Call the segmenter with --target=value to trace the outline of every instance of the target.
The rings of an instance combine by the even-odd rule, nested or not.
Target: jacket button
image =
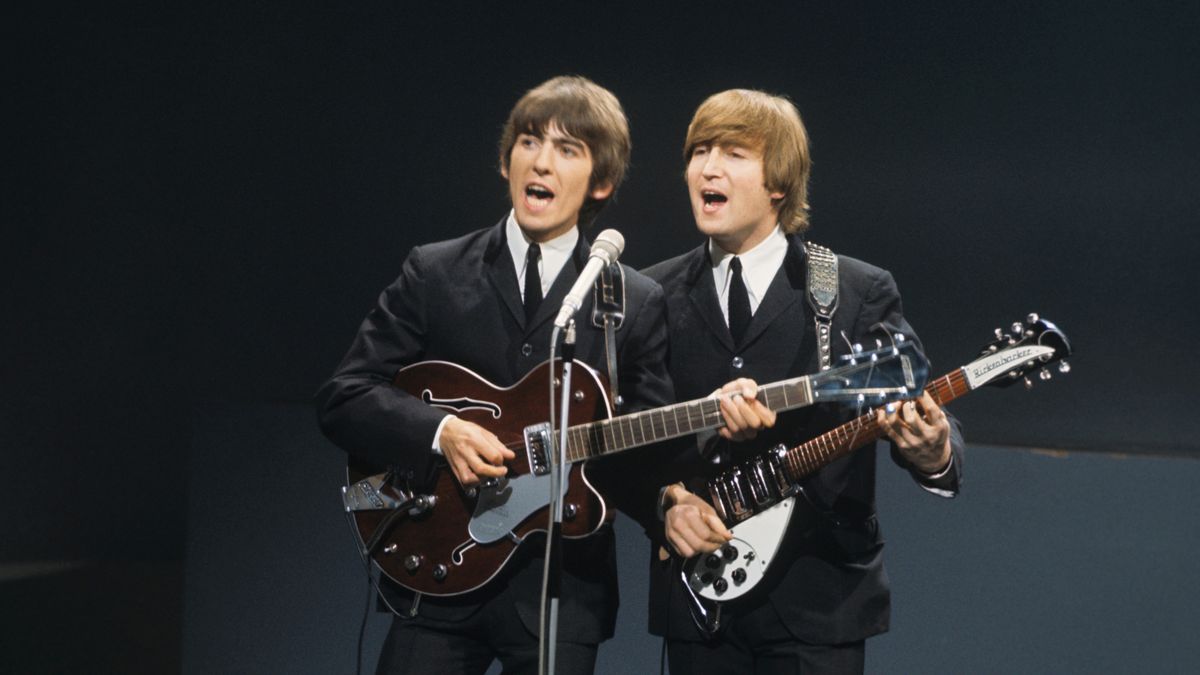
[[[738,369],[742,368],[744,364],[743,358],[739,356],[735,356],[732,360],[731,364],[733,368]]]
[[[532,354],[533,350],[532,346],[528,343],[522,344],[521,351],[522,355],[526,356],[530,356]]]

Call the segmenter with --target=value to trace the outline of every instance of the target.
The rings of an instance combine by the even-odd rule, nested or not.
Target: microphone
[[[573,286],[564,299],[560,310],[554,322],[555,327],[565,328],[569,320],[578,310],[602,269],[617,260],[624,248],[624,237],[615,229],[606,229],[599,234],[591,247],[588,261]]]

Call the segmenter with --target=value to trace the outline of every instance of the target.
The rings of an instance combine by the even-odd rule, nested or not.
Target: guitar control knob
[[[1039,378],[1044,381],[1048,381],[1048,380],[1052,379],[1052,373],[1046,369],[1042,369],[1039,373]]]
[[[575,518],[578,512],[578,506],[573,503],[568,503],[563,506],[563,514],[566,519],[571,520]]]
[[[411,574],[416,572],[422,564],[422,557],[417,555],[410,555],[405,557],[403,564],[405,569]]]
[[[1058,368],[1060,373],[1066,373],[1070,372],[1071,368],[1068,362],[1064,360],[1059,364]]]
[[[436,505],[437,499],[436,495],[420,495],[414,500],[412,509],[409,511],[413,515],[418,515],[431,509]]]
[[[432,575],[435,581],[444,581],[448,574],[448,569],[443,563],[433,566]]]
[[[728,544],[722,547],[721,552],[724,559],[728,561],[733,561],[738,557],[739,551],[735,546]]]
[[[703,585],[710,585],[715,577],[709,572],[707,572],[700,576],[700,580]]]
[[[733,581],[737,584],[741,584],[745,582],[747,575],[746,571],[742,568],[738,568],[732,573],[732,577]]]
[[[715,554],[710,554],[706,557],[705,562],[706,566],[710,568],[716,568],[720,566],[721,562],[721,558]]]
[[[719,594],[724,593],[728,588],[728,582],[723,578],[718,578],[713,584],[714,590]]]

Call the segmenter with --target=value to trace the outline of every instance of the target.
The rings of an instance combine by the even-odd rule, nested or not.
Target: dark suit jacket
[[[723,611],[736,613],[770,602],[795,637],[811,643],[828,644],[858,640],[888,629],[890,595],[881,557],[883,543],[875,512],[875,449],[873,443],[805,478],[804,489],[811,502],[797,509],[785,546],[770,567],[770,575],[743,604],[729,603]],[[705,396],[729,380],[745,376],[766,383],[819,371],[811,308],[806,299],[806,262],[801,238],[790,235],[788,255],[754,315],[740,345],[735,345],[721,312],[705,245],[644,271],[662,284],[666,295],[670,342],[669,369],[680,400]],[[849,353],[850,346],[840,336],[874,347],[875,325],[882,323],[917,339],[902,315],[900,295],[889,272],[852,258],[839,255],[839,305],[833,319],[834,355]],[[707,496],[703,481],[727,465],[782,442],[791,447],[854,417],[856,411],[821,405],[780,414],[775,427],[749,443],[718,443],[702,452],[695,449],[678,458],[662,480],[684,479],[691,491]],[[652,563],[651,598],[651,630],[678,639],[700,639],[688,613],[678,575],[655,557]],[[957,421],[952,419],[953,470],[935,486],[956,492],[962,463],[962,440]],[[893,448],[893,457],[902,468],[908,466]]]
[[[346,451],[377,466],[394,466],[420,479],[441,459],[431,453],[432,439],[445,413],[390,385],[399,368],[423,360],[446,360],[465,366],[499,386],[509,386],[547,358],[553,318],[587,258],[589,245],[582,236],[572,259],[567,262],[531,322],[527,324],[502,220],[497,226],[451,240],[413,248],[398,279],[382,292],[333,377],[319,390],[316,399],[321,427],[327,436]],[[662,288],[634,270],[626,269],[626,319],[617,333],[620,389],[628,412],[673,402],[673,392],[665,367],[666,329]],[[564,543],[564,576],[558,635],[564,640],[596,643],[612,634],[618,604],[612,530],[606,526],[598,535]],[[417,620],[435,623],[463,620],[508,585],[527,628],[537,632],[544,538],[536,536],[522,546],[501,574],[481,590],[448,599],[422,597]],[[649,495],[638,494],[633,480],[621,481],[617,490],[611,476],[627,469],[635,458],[628,454],[589,464],[589,476],[617,506],[654,503],[655,487]],[[590,295],[576,316],[578,329],[576,358],[605,373],[603,331],[591,326],[592,299]],[[389,604],[400,616],[408,616],[413,595],[389,583],[383,592]]]

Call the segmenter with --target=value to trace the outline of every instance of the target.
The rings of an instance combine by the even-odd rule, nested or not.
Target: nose
[[[702,175],[706,177],[712,177],[719,176],[723,170],[723,154],[718,147],[714,147],[705,155],[702,167]]]
[[[536,173],[540,175],[547,175],[551,170],[554,151],[553,143],[546,141],[541,144],[537,153],[534,159],[533,168]]]

